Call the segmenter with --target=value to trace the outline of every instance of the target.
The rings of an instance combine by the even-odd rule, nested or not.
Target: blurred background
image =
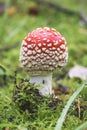
[[[13,71],[14,70],[18,67],[20,66],[19,59],[19,55],[20,51],[21,43],[24,38],[28,33],[29,32],[39,27],[43,27],[46,26],[51,28],[55,28],[58,31],[66,38],[67,44],[69,51],[69,60],[67,66],[64,68],[68,70],[76,64],[82,65],[87,67],[87,0],[20,0],[0,0],[0,62],[1,66],[5,66],[9,71]]]
[[[18,130],[22,130],[24,125],[24,128],[28,127],[33,130],[53,130],[56,122],[61,113],[61,112],[69,98],[76,89],[79,88],[84,81],[84,76],[87,81],[87,0],[0,0],[0,109],[1,113],[0,118],[0,128],[3,128],[3,130],[10,130],[10,126],[15,130],[15,124],[17,128],[18,126]],[[45,27],[54,28],[62,34],[65,38],[67,42],[69,57],[67,65],[60,71],[55,71],[53,75],[53,82],[54,94],[58,96],[58,103],[53,100],[54,103],[50,104],[50,109],[44,105],[43,107],[39,102],[38,117],[33,115],[28,117],[26,116],[30,114],[25,111],[24,114],[20,114],[18,109],[14,106],[13,99],[14,95],[12,94],[14,89],[19,87],[20,79],[24,79],[24,78],[29,80],[29,75],[20,68],[19,56],[20,54],[20,49],[22,41],[27,34],[38,27]],[[76,127],[87,120],[87,86],[77,100],[73,103],[65,120],[64,125],[65,130],[75,130]],[[77,78],[68,78],[69,72],[75,65],[81,66],[86,68],[78,69],[78,66],[73,73],[75,75],[75,71],[78,76]],[[38,104],[36,99],[34,108]],[[26,88],[26,82],[21,81],[25,83],[21,88],[25,86]],[[25,95],[23,98],[25,103]],[[47,104],[48,100],[45,100],[46,104]],[[19,89],[24,92],[23,89]],[[18,98],[21,99],[20,95]],[[32,98],[27,97],[31,100]],[[37,97],[34,97],[33,99],[33,100]],[[81,111],[79,110],[81,106]],[[12,123],[12,125],[9,124]],[[6,127],[9,126],[9,128]]]

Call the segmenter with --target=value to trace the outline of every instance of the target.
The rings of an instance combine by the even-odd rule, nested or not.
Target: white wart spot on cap
[[[48,38],[47,40],[48,44],[50,41]]]
[[[29,49],[33,48],[32,47],[31,43],[30,45],[29,43],[27,47],[29,48],[27,49]]]
[[[23,40],[22,43],[23,46],[27,46],[27,44],[25,40]]]
[[[60,47],[61,49],[65,49],[66,48],[64,44],[63,43]]]
[[[44,29],[49,30],[51,29],[47,27],[43,27],[45,28]]]
[[[31,41],[31,38],[26,39],[29,41]]]
[[[47,38],[43,38],[43,41],[47,41]]]
[[[62,39],[59,39],[59,42],[62,42]]]
[[[27,47],[23,47],[23,49],[26,53],[28,51]]]
[[[37,52],[34,50],[32,52],[33,55],[36,55]]]
[[[54,44],[54,46],[58,45],[58,41],[55,41],[57,42],[54,42],[53,46]]]
[[[45,51],[47,49],[43,47],[42,50],[43,51]]]
[[[40,43],[37,44],[39,48],[40,47],[43,45]]]
[[[32,55],[32,50],[28,50],[27,55]]]
[[[37,53],[41,54],[41,50],[39,49],[38,48]]]
[[[49,47],[53,46],[52,45],[52,43],[50,43],[46,45]]]
[[[55,56],[55,59],[58,63],[59,57],[58,56]]]

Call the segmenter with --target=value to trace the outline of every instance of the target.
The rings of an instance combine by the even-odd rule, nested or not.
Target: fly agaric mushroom
[[[30,82],[35,84],[35,86],[39,84],[43,86],[43,88],[38,88],[41,95],[45,96],[46,95],[52,94],[52,72],[57,69],[59,68],[59,69],[63,67],[67,63],[68,59],[68,50],[66,46],[66,42],[64,37],[58,32],[54,29],[53,28],[51,29],[47,27],[43,27],[45,28],[38,28],[35,30],[29,33],[28,34],[24,39],[22,42],[22,44],[20,52],[20,59],[21,65],[28,73],[29,71],[30,78]]]

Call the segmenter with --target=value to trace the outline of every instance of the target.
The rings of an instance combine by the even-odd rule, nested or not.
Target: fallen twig
[[[72,15],[75,14],[76,14],[77,16],[78,12],[68,9],[57,4],[49,1],[41,0],[34,0],[39,4],[43,4],[51,7],[52,8],[56,8],[54,9],[59,10],[63,12],[71,15],[72,13]]]
[[[38,5],[41,4],[46,6],[46,5],[57,10],[62,11],[62,12],[67,14],[70,15],[74,15],[78,16],[81,20],[81,22],[84,24],[82,25],[87,25],[87,16],[82,12],[80,12],[68,9],[68,8],[63,7],[58,4],[48,1],[42,0],[35,0]]]

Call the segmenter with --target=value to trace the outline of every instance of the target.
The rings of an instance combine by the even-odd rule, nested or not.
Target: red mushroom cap
[[[33,74],[37,74],[45,72],[50,72],[58,68],[60,68],[66,64],[68,60],[68,53],[66,45],[66,42],[64,38],[61,34],[54,29],[50,29],[46,27],[42,28],[38,28],[35,30],[29,33],[24,39],[22,43],[21,51],[20,52],[20,56],[21,66],[25,68],[28,71]]]

